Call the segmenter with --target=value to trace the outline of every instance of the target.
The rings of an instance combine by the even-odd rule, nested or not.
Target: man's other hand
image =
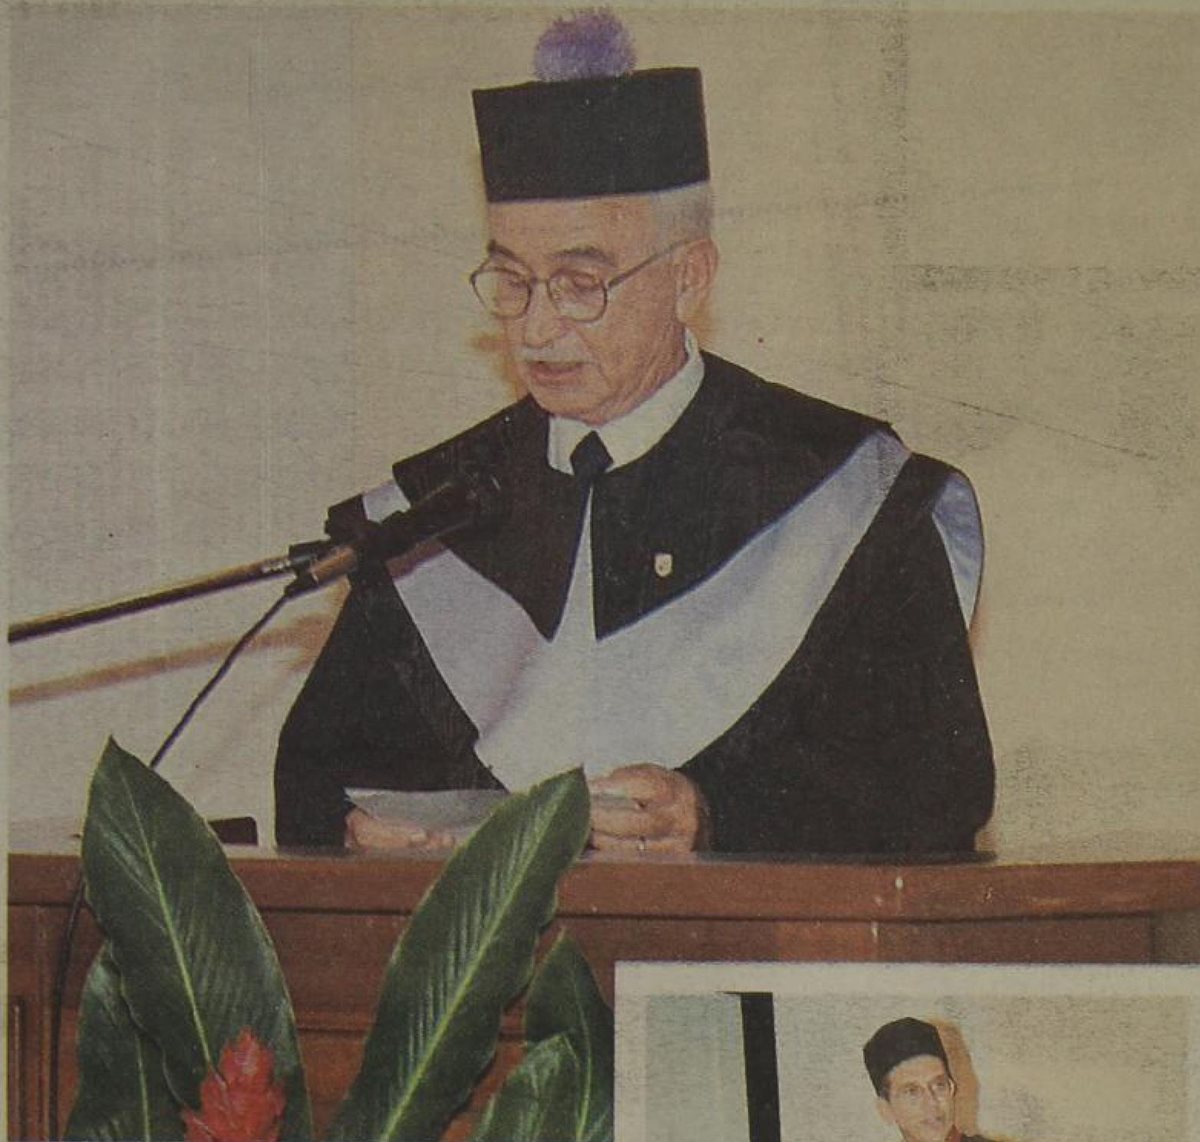
[[[454,838],[447,832],[426,829],[416,824],[398,821],[383,821],[359,808],[352,808],[346,817],[344,841],[347,848],[354,850],[422,850],[452,848],[455,844]]]
[[[681,853],[706,849],[709,845],[709,823],[707,805],[698,788],[682,773],[653,764],[641,763],[622,767],[588,783],[593,796],[591,844],[598,850],[641,852]]]

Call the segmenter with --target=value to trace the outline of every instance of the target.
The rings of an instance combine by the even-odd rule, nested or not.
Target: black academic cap
[[[924,1055],[940,1058],[949,1070],[949,1062],[936,1027],[929,1023],[909,1017],[893,1021],[879,1028],[863,1048],[864,1063],[877,1094],[882,1094],[884,1081],[892,1069],[908,1059]]]
[[[659,191],[707,181],[709,169],[701,74],[697,68],[662,68],[614,76],[533,82],[472,92],[487,200],[492,203],[544,199],[572,199]]]

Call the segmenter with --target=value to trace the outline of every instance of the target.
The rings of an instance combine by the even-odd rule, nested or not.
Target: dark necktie
[[[590,431],[572,450],[570,461],[575,476],[578,504],[575,528],[574,550],[577,558],[590,491],[594,482],[612,464],[612,458],[602,440],[595,431]]]
[[[576,445],[570,456],[570,462],[575,476],[585,493],[591,486],[595,479],[611,465],[612,459],[606,447],[597,432],[591,431]]]

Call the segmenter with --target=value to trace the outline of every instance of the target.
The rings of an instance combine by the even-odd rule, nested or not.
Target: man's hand
[[[698,788],[685,776],[677,771],[646,763],[623,766],[589,783],[593,796],[591,844],[598,850],[680,853],[706,849],[710,843],[709,817],[706,803]],[[605,803],[608,798],[625,798],[630,804]]]
[[[347,848],[355,850],[420,850],[453,848],[456,840],[448,833],[439,831],[429,831],[417,825],[398,821],[385,822],[358,808],[354,808],[347,814],[344,840]]]

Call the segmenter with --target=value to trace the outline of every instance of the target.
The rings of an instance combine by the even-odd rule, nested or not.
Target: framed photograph
[[[1200,967],[1173,967],[680,964],[620,964],[617,976],[617,1142],[802,1142],[880,1142],[903,1138],[908,1142],[1062,1142],[1184,1140],[1200,1138]]]

